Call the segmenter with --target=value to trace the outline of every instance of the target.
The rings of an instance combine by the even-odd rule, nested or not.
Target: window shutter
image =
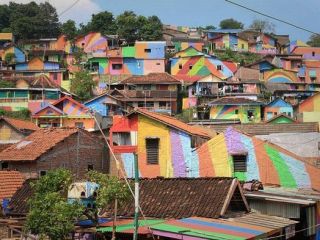
[[[234,172],[246,172],[247,170],[247,156],[245,155],[233,155],[233,162],[234,168]]]
[[[157,138],[149,138],[147,139],[146,140],[146,144],[147,160],[147,164],[158,164],[159,160],[159,139]]]

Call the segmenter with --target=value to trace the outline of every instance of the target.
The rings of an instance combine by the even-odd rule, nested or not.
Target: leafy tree
[[[91,23],[90,21],[88,25],[90,31],[99,32],[100,32],[103,34],[114,34],[115,32],[116,27],[115,26],[115,21],[114,17],[112,13],[107,11],[105,11],[97,14],[93,14],[92,16]]]
[[[69,19],[69,20],[62,24],[61,27],[61,33],[65,35],[66,35],[66,37],[70,40],[74,40],[77,34],[77,29],[75,21]]]
[[[147,41],[160,40],[162,37],[162,24],[160,19],[156,16],[151,16],[147,18],[143,16],[137,16],[134,12],[130,11],[125,11],[125,12],[117,16],[116,20],[117,32],[120,38],[125,38],[128,44],[133,44],[137,40],[143,40]]]
[[[24,108],[18,111],[8,111],[1,109],[0,110],[0,116],[4,116],[14,118],[25,120],[30,120],[31,113],[29,109],[28,108]],[[0,80],[0,88],[3,81]],[[10,85],[9,85],[5,87],[10,87]]]
[[[4,59],[7,64],[9,64],[14,63],[15,59],[15,57],[16,57],[14,53],[8,53],[6,54]]]
[[[320,35],[318,34],[312,34],[310,37],[309,42],[308,40],[307,44],[313,47],[320,47]]]
[[[74,221],[78,219],[82,214],[84,210],[82,206],[78,203],[67,203],[67,192],[72,180],[72,175],[70,171],[65,169],[58,169],[53,171],[49,171],[48,174],[40,178],[33,186],[34,193],[31,199],[29,200],[30,210],[27,216],[25,230],[35,234],[39,235],[40,239],[44,239],[48,237],[52,240],[57,240],[66,239],[69,234],[74,228]]]
[[[251,29],[253,29],[257,31],[266,32],[270,33],[275,32],[275,24],[267,20],[257,19],[255,19],[249,27]]]
[[[131,195],[129,189],[124,180],[118,178],[114,176],[112,176],[98,172],[94,171],[88,171],[88,179],[92,182],[99,184],[99,188],[97,191],[96,204],[97,208],[90,211],[86,211],[86,215],[96,223],[97,221],[98,210],[104,208],[108,205],[113,204],[117,200],[119,206],[127,201],[128,201]]]
[[[71,92],[72,92],[78,96],[80,100],[84,101],[90,99],[93,95],[93,88],[96,84],[93,79],[91,75],[88,71],[79,71],[81,72],[76,72],[74,77],[75,78],[71,79]]]
[[[141,28],[139,32],[139,37],[138,35],[139,40],[154,41],[163,39],[162,38],[162,23],[160,19],[156,16],[153,16],[146,18],[142,16],[139,16],[138,19],[138,25],[142,27]]]
[[[221,29],[243,29],[244,25],[244,24],[240,22],[233,19],[234,18],[231,18],[227,19],[221,20],[219,25]]]
[[[10,27],[17,39],[26,39],[46,37],[56,37],[59,33],[59,22],[57,13],[55,8],[47,2],[38,4],[34,2],[32,2],[25,4],[21,4],[10,2],[8,7],[9,9],[8,13],[10,25],[5,27]]]
[[[120,38],[122,38],[126,39],[127,43],[130,44],[134,43],[138,38],[138,32],[141,26],[138,25],[140,22],[141,25],[142,19],[138,23],[137,16],[133,11],[125,11],[125,12],[117,16],[116,20],[117,30],[117,34],[118,34]]]
[[[0,5],[0,20],[1,18],[0,25],[0,31],[4,32],[6,32],[2,30],[4,29],[8,29],[10,26],[10,9],[8,5]]]
[[[0,79],[0,88],[15,88],[16,86],[14,82]]]
[[[214,53],[220,60],[227,61],[232,61],[238,63],[239,63],[242,65],[250,64],[257,61],[261,59],[261,55],[249,52],[235,52],[230,49],[226,49],[225,51],[217,51]]]

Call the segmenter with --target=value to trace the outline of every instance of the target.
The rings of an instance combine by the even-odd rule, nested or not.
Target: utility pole
[[[138,158],[136,152],[134,155],[134,160],[135,178],[135,207],[134,224],[134,231],[133,240],[137,240],[138,239],[138,235],[139,221],[138,223],[139,215],[139,177],[138,162]]]

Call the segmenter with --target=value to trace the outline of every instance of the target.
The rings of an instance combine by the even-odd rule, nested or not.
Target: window
[[[217,70],[222,70],[222,65],[217,65]]]
[[[159,138],[147,138],[146,141],[147,160],[147,164],[153,165],[157,165],[159,162]]]
[[[193,65],[189,65],[189,69],[190,71],[193,67]]]
[[[160,102],[159,103],[159,108],[166,108],[167,106],[167,102],[162,101]]]
[[[114,132],[112,136],[113,136],[113,142],[120,146],[123,145],[132,145],[131,141],[131,137],[130,132]]]
[[[88,164],[87,169],[89,171],[94,170],[94,165],[92,164]]]
[[[247,155],[233,155],[232,158],[233,158],[233,162],[234,172],[246,172],[247,170]]]
[[[241,49],[244,49],[244,44],[241,44]]]
[[[151,90],[151,85],[149,84],[145,84],[147,85],[143,85],[142,88],[144,90]]]
[[[289,112],[287,113],[290,118],[291,116],[291,112]]]
[[[112,64],[112,69],[114,70],[118,70],[122,69],[122,64]]]
[[[235,114],[239,114],[239,110],[237,108],[235,111]]]
[[[45,176],[47,173],[47,171],[45,170],[40,170],[39,173],[40,177]]]
[[[312,55],[313,56],[315,56],[315,52],[313,50]]]
[[[156,65],[161,65],[161,63],[157,62]]]
[[[276,117],[278,113],[276,112],[274,112],[274,114]]]
[[[253,120],[254,116],[254,112],[252,110],[248,110],[247,112],[247,116],[249,120]]]
[[[84,127],[84,126],[83,122],[76,122],[75,125],[76,128],[80,128],[83,129]]]
[[[144,102],[138,102],[138,107],[144,107]]]
[[[151,49],[144,49],[144,52],[147,53],[151,53]]]
[[[182,69],[182,64],[179,64],[179,69]]]
[[[146,107],[153,108],[154,106],[154,102],[146,102]]]
[[[56,73],[53,73],[53,80],[57,81],[58,79],[58,73],[54,72]]]
[[[8,169],[9,168],[8,163],[9,162],[2,162],[1,165],[1,169]]]
[[[191,148],[195,148],[196,146],[196,137],[195,136],[191,136]]]

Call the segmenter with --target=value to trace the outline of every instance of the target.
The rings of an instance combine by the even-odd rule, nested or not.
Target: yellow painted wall
[[[213,166],[214,166],[215,176],[221,176],[231,177],[232,175],[232,170],[230,166],[230,162],[225,160],[229,158],[227,148],[225,141],[224,134],[219,134],[208,142],[208,147],[210,154]]]
[[[305,122],[320,122],[320,112],[305,112],[301,113],[302,115],[302,121]]]
[[[146,144],[144,139],[152,137],[160,137],[159,148],[159,155],[160,175],[166,177],[173,177],[173,172],[171,156],[171,151],[170,134],[169,129],[165,125],[158,122],[152,120],[141,115],[139,115],[138,122],[138,150],[139,162],[141,161],[140,156],[146,156]],[[147,159],[142,159],[145,161]]]
[[[248,51],[249,48],[248,43],[248,42],[239,38],[238,39],[238,50],[241,50]],[[243,50],[242,48],[242,43],[244,46]]]

